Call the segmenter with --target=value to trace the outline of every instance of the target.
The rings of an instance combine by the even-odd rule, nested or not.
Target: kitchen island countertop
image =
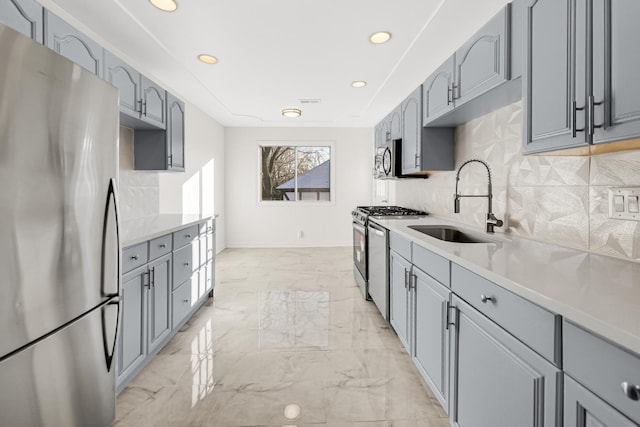
[[[476,227],[436,217],[426,217],[418,219],[374,219],[373,221],[422,247],[442,256],[467,269],[478,274],[550,311],[561,315],[566,319],[594,332],[611,341],[640,355],[640,263],[579,250],[507,234],[495,233],[496,243],[450,243],[427,236],[409,227],[416,225],[450,225],[492,238]]]
[[[153,216],[122,221],[120,228],[121,238],[121,247],[124,248],[130,246],[168,234],[191,225],[199,223],[218,216],[217,214],[211,215],[187,214],[161,214]]]

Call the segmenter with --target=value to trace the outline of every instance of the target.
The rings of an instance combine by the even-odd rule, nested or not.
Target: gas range
[[[425,216],[429,214],[425,212],[398,206],[388,206],[385,205],[381,206],[358,206],[352,213],[353,219],[365,226],[369,217],[380,218],[391,218],[395,217],[400,218]]]

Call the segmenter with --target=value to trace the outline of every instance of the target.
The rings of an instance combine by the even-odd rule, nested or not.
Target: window
[[[331,146],[262,145],[260,149],[261,171],[261,201],[331,201]]]

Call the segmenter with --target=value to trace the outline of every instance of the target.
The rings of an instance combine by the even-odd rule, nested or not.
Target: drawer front
[[[565,320],[563,326],[564,371],[580,383],[618,410],[636,422],[640,424],[640,402],[627,397],[623,389],[623,383],[627,383],[629,387],[640,386],[640,356],[624,350],[609,342]]]
[[[389,242],[390,248],[395,251],[407,260],[411,260],[412,246],[411,241],[391,231],[390,230],[389,237]]]
[[[454,292],[479,311],[551,362],[560,367],[561,361],[559,339],[560,317],[510,292],[490,281],[457,265],[452,263],[451,270],[451,287]]]
[[[201,238],[198,243],[199,243],[199,265],[202,265],[201,266],[205,264],[207,260],[207,243],[206,234],[202,236],[201,237]]]
[[[192,305],[196,301],[192,300],[192,281],[190,280],[184,283],[178,288],[173,291],[172,298],[172,327],[175,328],[190,312]],[[196,287],[197,289],[197,282]]]
[[[123,273],[130,271],[147,263],[148,259],[148,253],[147,242],[139,244],[123,249],[122,254],[122,269]]]
[[[169,253],[172,251],[172,235],[170,234],[149,241],[149,260],[153,260]]]
[[[414,243],[412,250],[412,263],[420,269],[441,283],[450,288],[450,261]]]
[[[191,276],[193,271],[198,266],[193,264],[193,245],[190,244],[173,252],[173,290],[178,287]]]
[[[174,248],[179,248],[185,245],[190,243],[194,240],[198,238],[199,232],[199,225],[195,225],[190,227],[177,231],[173,233],[173,244]]]

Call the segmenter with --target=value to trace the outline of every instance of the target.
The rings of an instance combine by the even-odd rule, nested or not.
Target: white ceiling
[[[371,127],[395,107],[459,46],[509,0],[178,0],[178,10],[173,13],[158,11],[146,0],[41,0],[42,4],[94,38],[123,59],[183,99],[195,105],[226,127],[293,126],[341,127]],[[374,45],[368,41],[369,34],[382,30],[393,33],[390,43]],[[288,107],[301,108],[304,114],[298,120],[281,117],[281,110]],[[196,60],[199,53],[209,53],[219,58],[219,64],[207,65]],[[351,81],[364,80],[369,84],[361,89],[351,88]],[[319,104],[301,104],[299,99],[321,99]]]

